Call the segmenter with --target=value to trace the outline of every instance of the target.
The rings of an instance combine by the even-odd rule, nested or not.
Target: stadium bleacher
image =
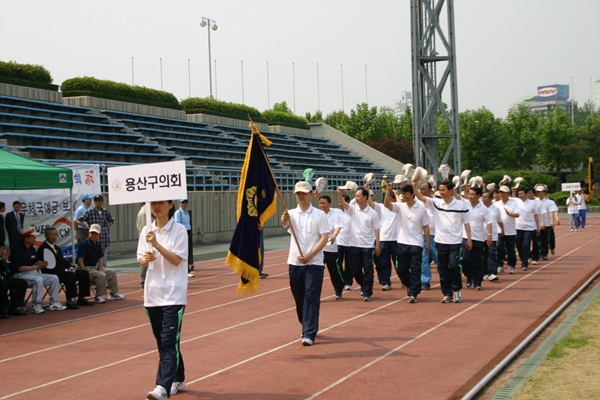
[[[188,190],[237,190],[240,173],[251,134],[251,129],[226,125],[213,125],[206,123],[108,110],[101,110],[4,96],[0,96],[0,147],[49,163],[96,163],[110,166],[167,161],[178,159],[186,160]],[[366,172],[385,173],[384,169],[374,166],[372,162],[326,139],[275,132],[262,132],[273,144],[264,148],[274,173],[284,177],[281,190],[291,190],[295,180],[301,179],[303,170],[311,168],[339,186],[349,179],[357,180]]]

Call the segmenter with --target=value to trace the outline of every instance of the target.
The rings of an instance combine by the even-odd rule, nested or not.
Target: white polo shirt
[[[328,219],[329,229],[330,229],[329,234],[330,239],[334,233],[335,229],[342,226],[340,220],[339,214],[337,209],[331,208],[326,215]],[[337,239],[331,244],[329,240],[323,250],[325,252],[338,252],[338,243]],[[340,231],[341,233],[341,228]]]
[[[524,201],[518,198],[513,198],[518,208],[519,217],[516,221],[516,229],[524,231],[533,231],[537,230],[537,226],[534,215],[537,214],[536,206],[535,201],[528,199]]]
[[[507,215],[506,210],[510,213],[518,213],[518,208],[516,204],[512,198],[509,198],[506,204],[501,201],[495,202],[493,205],[499,209],[503,224],[504,229],[503,231],[505,236],[516,236],[516,222],[517,218]]]
[[[318,242],[321,234],[330,234],[329,222],[326,214],[321,210],[310,205],[306,211],[302,211],[299,207],[287,211],[290,217],[290,223],[292,223],[296,237],[304,255],[310,252]],[[290,248],[287,263],[291,265],[301,265],[299,262],[300,252],[298,248],[293,236],[290,237]],[[321,251],[309,261],[309,265],[317,265],[324,266],[324,260],[323,251]],[[288,234],[292,230],[288,227]]]
[[[158,251],[154,250],[156,258],[153,262],[153,269],[148,268],[144,286],[144,306],[149,307],[187,304],[188,271],[187,270],[188,244],[187,229],[172,217],[160,232],[156,226],[156,222],[152,223],[152,231],[155,232],[158,243],[166,249],[181,257],[179,264],[175,265],[166,260]],[[145,225],[139,236],[137,251],[137,260],[141,260],[148,248],[146,237],[149,228]]]
[[[442,244],[462,244],[462,237],[463,225],[470,222],[470,214],[467,206],[463,201],[452,198],[451,203],[446,203],[442,198],[426,198],[426,208],[432,211],[434,216],[436,231],[435,242]]]
[[[547,197],[546,197],[542,200],[540,200],[544,207],[545,212],[544,217],[544,222],[545,226],[550,227],[552,222],[552,218],[551,213],[558,211],[558,208],[554,200],[551,199]]]
[[[488,210],[492,219],[492,241],[496,241],[498,240],[499,230],[499,222],[503,222],[501,216],[499,208],[491,204],[488,208]]]
[[[469,200],[465,199],[463,201],[470,209],[471,219],[470,223],[471,231],[471,239],[477,241],[484,242],[487,240],[488,234],[487,226],[493,222],[488,208],[479,200],[478,204],[474,207],[471,204]],[[463,225],[463,239],[467,239],[466,230]]]
[[[342,210],[336,209],[338,214],[338,218],[341,226],[342,227],[339,233],[336,241],[338,246],[342,246],[351,247],[351,231],[352,233],[351,226],[352,222],[350,216]]]
[[[578,210],[586,210],[587,208],[585,196],[586,195],[582,193],[577,195],[577,200],[580,204],[577,207]]]
[[[397,242],[403,244],[421,247],[423,247],[423,243],[424,227],[429,225],[429,217],[425,205],[417,199],[411,208],[407,203],[393,203],[393,212],[398,215],[398,227],[399,234]]]
[[[351,246],[361,248],[374,248],[376,239],[375,230],[380,229],[381,225],[380,219],[378,215],[368,204],[363,211],[357,204],[349,204],[348,208],[346,211],[351,218],[352,222],[351,242]]]
[[[380,241],[390,241],[397,242],[399,233],[398,214],[391,211],[381,203],[375,203],[376,208],[375,209],[378,214],[380,218],[381,223],[380,234]]]

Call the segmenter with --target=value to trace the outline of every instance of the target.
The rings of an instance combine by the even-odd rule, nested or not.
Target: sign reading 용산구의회
[[[141,164],[129,166],[115,167],[108,168],[108,183],[109,201],[111,205],[136,203],[185,198],[187,197],[187,189],[185,167],[185,161],[181,160],[168,162]]]
[[[579,182],[575,182],[577,183],[562,183],[561,186],[561,190],[564,191],[574,191],[581,190],[581,186]]]

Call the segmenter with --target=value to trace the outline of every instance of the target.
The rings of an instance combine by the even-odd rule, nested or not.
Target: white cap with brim
[[[358,188],[358,186],[355,182],[351,181],[347,181],[345,185],[344,186],[340,186],[339,189],[346,190],[356,191]]]
[[[400,175],[396,175],[393,182],[395,184],[402,184],[407,183],[407,178],[404,176],[406,175],[398,174]]]
[[[92,224],[89,229],[89,232],[94,232],[100,234],[101,232],[101,226],[98,224]]]
[[[29,227],[24,227],[20,230],[19,235],[21,237],[27,237],[33,235],[34,235],[35,230],[33,226],[27,226]]]
[[[295,188],[294,193],[302,192],[303,193],[310,193],[312,190],[312,185],[308,182],[304,181],[300,181],[295,184]]]
[[[320,193],[326,188],[327,184],[327,179],[323,177],[319,177],[315,182],[315,189],[317,193]]]
[[[509,193],[511,192],[511,189],[507,186],[504,185],[499,188],[499,190],[500,192]]]
[[[365,183],[370,183],[372,182],[374,178],[374,174],[372,173],[368,173],[366,174],[365,174],[363,179]]]

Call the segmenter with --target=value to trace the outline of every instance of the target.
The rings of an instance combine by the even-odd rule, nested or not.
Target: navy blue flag
[[[260,241],[261,231],[265,223],[277,210],[275,193],[276,185],[262,146],[262,141],[268,146],[272,143],[260,133],[256,125],[251,122],[252,134],[246,154],[241,177],[237,203],[237,226],[231,242],[225,264],[242,278],[237,290],[240,296],[246,296],[256,292],[258,288],[259,273],[258,269],[261,262],[260,247]]]

